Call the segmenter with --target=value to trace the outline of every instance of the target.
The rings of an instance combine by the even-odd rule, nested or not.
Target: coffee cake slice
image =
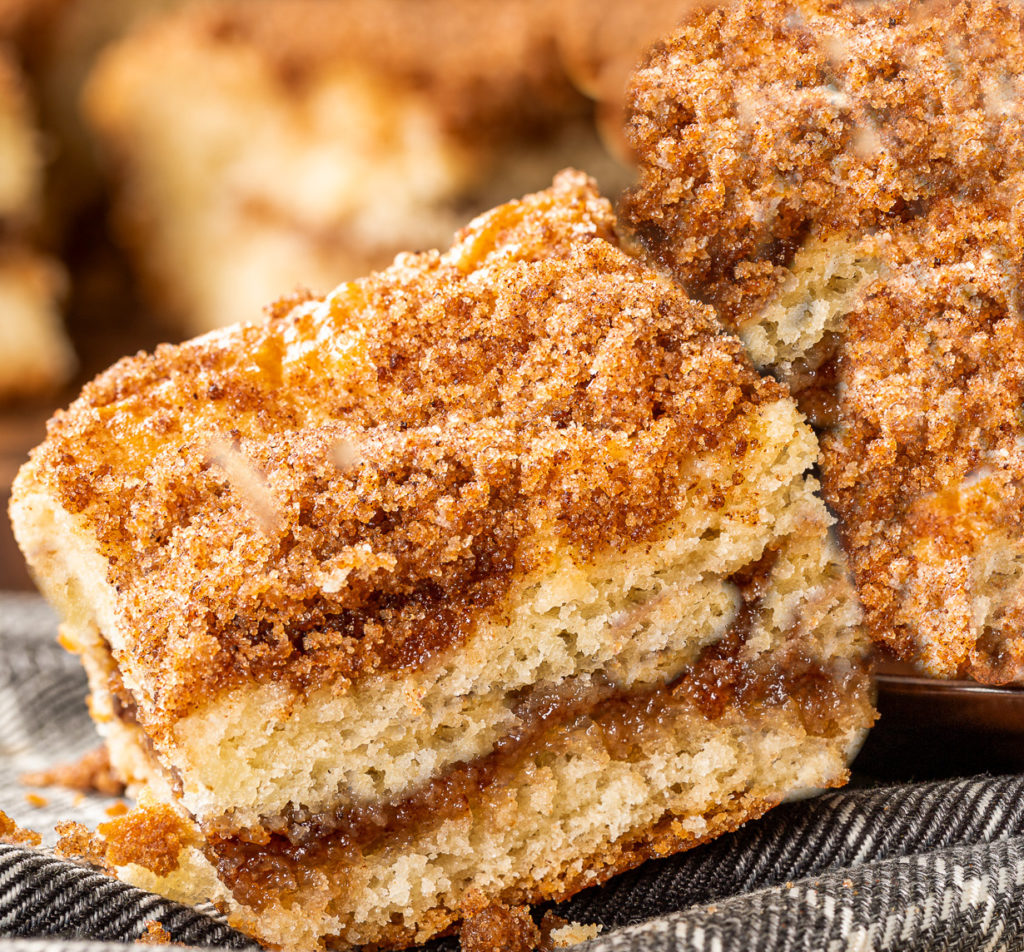
[[[219,899],[235,924],[272,946],[293,949],[412,944],[454,927],[482,898],[514,904],[564,896],[650,857],[689,847],[760,814],[784,798],[846,780],[846,762],[874,718],[858,609],[811,477],[816,441],[783,387],[757,374],[708,310],[618,247],[612,211],[583,174],[563,172],[550,189],[487,212],[464,229],[449,252],[401,256],[392,268],[317,298],[281,302],[265,323],[239,326],[116,364],[51,423],[48,437],[19,475],[11,511],[19,541],[90,674],[92,710],[119,770],[145,790],[150,807],[107,828],[107,861],[130,880],[185,900]]]
[[[785,381],[822,435],[821,475],[825,500],[836,514],[872,635],[895,654],[933,676],[970,678],[993,683],[1024,683],[1024,339],[1020,298],[1024,252],[1024,12],[1014,2],[951,0],[912,4],[891,0],[736,0],[697,12],[657,48],[633,79],[629,133],[642,168],[639,186],[624,199],[622,215],[640,243],[697,298],[715,305],[725,323],[743,338],[755,363]]]

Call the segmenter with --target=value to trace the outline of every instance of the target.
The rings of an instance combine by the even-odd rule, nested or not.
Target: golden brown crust
[[[505,593],[562,544],[584,559],[603,549],[651,540],[682,505],[721,492],[685,468],[699,453],[729,454],[741,471],[754,407],[783,398],[780,386],[757,375],[705,310],[616,247],[610,209],[581,174],[564,174],[551,189],[485,215],[462,233],[452,253],[405,257],[391,270],[341,288],[323,305],[308,303],[287,314],[123,361],[92,383],[69,410],[56,416],[20,483],[52,494],[98,542],[129,633],[132,670],[154,695],[140,701],[141,719],[150,733],[162,717],[181,713],[234,683],[287,677],[305,685],[363,677],[372,671],[415,667],[466,638],[476,618],[501,611]]]
[[[933,674],[1005,681],[1024,679],[1024,611],[1012,604],[985,612],[990,597],[1007,598],[1013,580],[984,577],[993,551],[1018,549],[1022,535],[1024,336],[1020,320],[1022,234],[1018,199],[1024,166],[1024,114],[1019,93],[1024,67],[1024,12],[999,0],[956,0],[928,3],[777,2],[729,3],[671,36],[634,78],[631,135],[644,165],[641,186],[624,201],[624,214],[640,240],[697,298],[715,303],[731,327],[756,325],[804,238],[846,240],[880,269],[843,325],[790,378],[800,403],[826,431],[821,464],[825,497],[837,512],[872,634],[906,659],[917,659]]]

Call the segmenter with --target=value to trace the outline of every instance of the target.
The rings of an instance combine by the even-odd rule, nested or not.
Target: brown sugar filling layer
[[[208,837],[206,855],[237,900],[256,909],[312,886],[311,874],[345,866],[355,856],[385,839],[391,846],[467,811],[481,792],[504,783],[523,760],[570,747],[576,732],[598,733],[613,759],[628,761],[639,755],[654,735],[669,730],[680,715],[696,712],[710,720],[738,713],[744,718],[769,715],[774,708],[794,706],[809,735],[834,738],[843,730],[844,713],[861,706],[851,686],[866,681],[863,668],[816,662],[795,648],[790,659],[777,658],[760,669],[741,660],[742,640],[732,637],[706,651],[693,670],[673,684],[632,695],[599,685],[537,715],[537,720],[483,759],[456,767],[401,802],[368,806],[335,814],[316,814],[287,832],[268,834],[262,843],[215,835]]]
[[[628,692],[599,677],[571,678],[556,686],[529,692],[517,710],[521,726],[503,738],[489,755],[454,766],[410,795],[399,799],[310,814],[295,811],[286,830],[250,831],[240,836],[213,833],[207,837],[206,855],[237,900],[255,908],[312,885],[311,875],[341,866],[386,840],[390,847],[466,812],[489,789],[507,786],[526,760],[555,756],[571,748],[576,735],[598,736],[611,757],[619,761],[636,761],[660,733],[671,731],[681,716],[695,714],[709,721],[738,716],[749,722],[786,707],[810,735],[829,739],[849,730],[849,711],[867,706],[864,665],[847,661],[824,661],[812,655],[798,636],[782,648],[750,660],[743,654],[776,553],[772,552],[733,577],[743,601],[731,628],[721,640],[705,649],[685,674],[671,683]]]

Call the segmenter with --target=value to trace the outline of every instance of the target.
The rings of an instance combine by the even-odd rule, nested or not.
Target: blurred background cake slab
[[[61,325],[59,305],[62,277],[59,266],[36,250],[35,238],[42,214],[42,138],[35,124],[27,89],[11,50],[0,45],[0,358],[0,402],[50,392],[67,380],[75,364]]]
[[[90,119],[104,145],[115,187],[118,231],[144,280],[149,303],[192,333],[248,318],[276,295],[299,284],[319,291],[386,263],[400,250],[445,246],[455,230],[476,212],[543,184],[567,163],[588,169],[613,194],[629,173],[608,154],[597,135],[591,101],[573,87],[560,58],[554,4],[524,0],[482,6],[469,0],[231,0],[186,6],[128,38],[105,54],[89,85],[87,101]]]

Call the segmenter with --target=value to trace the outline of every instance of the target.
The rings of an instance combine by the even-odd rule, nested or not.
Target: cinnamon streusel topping
[[[418,666],[468,637],[480,616],[501,617],[506,593],[560,549],[584,560],[606,549],[652,541],[683,504],[722,505],[724,492],[743,482],[744,458],[756,445],[754,409],[784,398],[780,385],[758,376],[706,309],[617,247],[612,210],[580,173],[563,173],[551,189],[483,215],[462,232],[450,253],[401,256],[392,268],[316,299],[273,310],[268,319],[122,361],[87,387],[71,409],[55,417],[31,470],[97,540],[131,636],[132,663],[154,693],[139,715],[149,733],[221,690],[246,681],[285,678],[305,688]],[[729,486],[714,485],[701,471],[707,454],[735,463]]]
[[[1019,604],[1019,554],[1024,536],[1024,330],[1019,303],[1024,247],[1009,225],[1007,209],[974,200],[937,202],[925,220],[891,232],[884,239],[889,275],[875,284],[848,318],[834,362],[835,424],[822,437],[822,481],[826,499],[836,510],[871,630],[902,657],[920,659],[931,673],[1002,683],[1024,679],[1024,605]]]
[[[824,432],[821,468],[826,501],[835,509],[873,635],[934,674],[1002,682],[1024,680],[1024,528],[1020,487],[1024,473],[1024,334],[1020,306],[1024,150],[1024,9],[1003,0],[939,0],[935,2],[824,0],[751,0],[700,13],[661,44],[633,79],[630,133],[642,165],[641,183],[623,202],[624,218],[639,241],[699,299],[715,304],[726,322],[745,336],[765,334],[767,315],[816,261],[812,292],[789,301],[787,346],[806,332],[802,353],[780,360],[780,348],[761,361],[790,384],[802,407]],[[849,306],[813,330],[816,311],[849,292]],[[842,287],[843,256],[860,277]]]
[[[641,163],[641,182],[623,201],[623,216],[649,252],[679,277],[691,293],[718,306],[725,321],[738,326],[756,319],[756,308],[774,292],[794,252],[808,235],[860,233],[921,216],[935,200],[951,196],[980,197],[1002,192],[1024,167],[1024,127],[1020,105],[1024,87],[1024,11],[1008,0],[870,0],[745,0],[723,4],[698,15],[659,46],[633,78],[629,137]]]

